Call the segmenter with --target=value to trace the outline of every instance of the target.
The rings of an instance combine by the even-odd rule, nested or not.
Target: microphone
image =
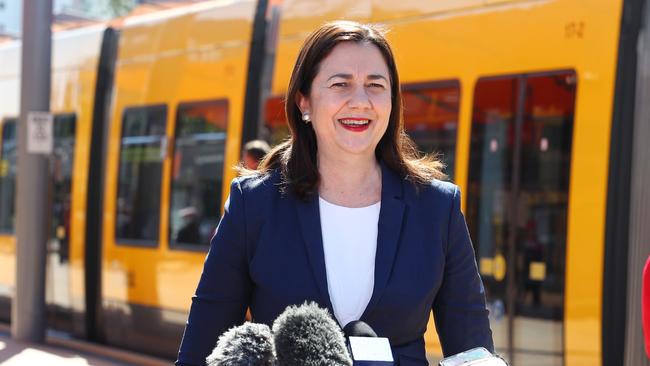
[[[374,330],[366,323],[362,321],[356,320],[358,321],[352,321],[347,324],[343,329],[343,331],[346,337],[354,336],[361,337],[378,337]]]
[[[344,336],[338,325],[329,314],[327,310],[319,308],[316,303],[312,302],[297,306],[289,306],[274,322],[272,327],[277,357],[277,366],[352,366],[352,361],[347,353]]]
[[[378,337],[375,331],[366,323],[362,321],[352,321],[345,326],[343,330],[348,340],[348,347],[353,360],[353,366],[390,366],[394,365],[394,360],[392,354],[392,350],[388,338]]]
[[[230,329],[222,334],[219,338],[216,346],[211,354],[206,358],[207,366],[271,366],[275,365],[276,360],[274,343],[270,328],[266,325],[247,322],[242,325]]]

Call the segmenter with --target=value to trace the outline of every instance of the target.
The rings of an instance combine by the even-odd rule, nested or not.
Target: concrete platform
[[[87,355],[83,353],[61,348],[48,345],[37,345],[15,341],[6,334],[0,334],[0,366],[7,366],[47,365],[58,366],[87,366],[91,365],[96,366],[123,366],[128,364],[110,360],[106,358]]]
[[[166,360],[82,341],[47,335],[45,344],[36,344],[21,342],[12,339],[6,325],[0,324],[0,366],[38,366],[42,365],[53,366],[153,366],[172,365],[171,361]]]

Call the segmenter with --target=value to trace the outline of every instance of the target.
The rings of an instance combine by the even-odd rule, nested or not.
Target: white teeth
[[[369,123],[371,121],[369,120],[360,120],[344,119],[340,119],[339,121],[344,124],[347,125],[365,125]]]

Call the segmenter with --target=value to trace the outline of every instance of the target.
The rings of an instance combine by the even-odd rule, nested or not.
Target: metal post
[[[634,107],[634,117],[632,129],[632,143],[629,219],[629,236],[627,266],[627,295],[624,350],[624,366],[650,366],[650,360],[646,354],[644,334],[642,324],[643,268],[650,252],[650,193],[650,146],[647,142],[650,137],[650,107],[647,103],[650,93],[650,6],[646,5],[643,10],[642,25],[637,44],[636,93]]]
[[[12,337],[18,340],[37,342],[43,342],[45,335],[45,265],[47,230],[48,155],[29,153],[27,149],[27,117],[29,112],[37,111],[48,112],[50,97],[51,35],[52,0],[23,0],[21,91],[20,122],[18,128],[18,162],[16,212],[16,287],[12,305]]]

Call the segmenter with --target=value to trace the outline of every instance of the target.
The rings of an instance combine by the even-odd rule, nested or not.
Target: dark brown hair
[[[312,33],[305,41],[300,51],[291,76],[285,103],[285,110],[290,131],[290,138],[272,149],[262,161],[258,169],[258,173],[266,173],[280,167],[284,190],[294,192],[300,199],[304,199],[309,195],[317,192],[320,177],[317,165],[317,140],[312,125],[303,122],[301,111],[296,103],[298,93],[309,96],[312,83],[318,71],[320,62],[330,54],[334,47],[343,42],[369,43],[375,45],[380,50],[390,73],[392,106],[387,129],[377,146],[375,152],[376,158],[402,177],[418,184],[426,184],[433,179],[442,179],[446,176],[441,172],[443,164],[434,157],[421,154],[404,131],[402,116],[402,98],[397,69],[392,51],[383,33],[377,28],[371,25],[347,21],[334,21],[323,25]]]

